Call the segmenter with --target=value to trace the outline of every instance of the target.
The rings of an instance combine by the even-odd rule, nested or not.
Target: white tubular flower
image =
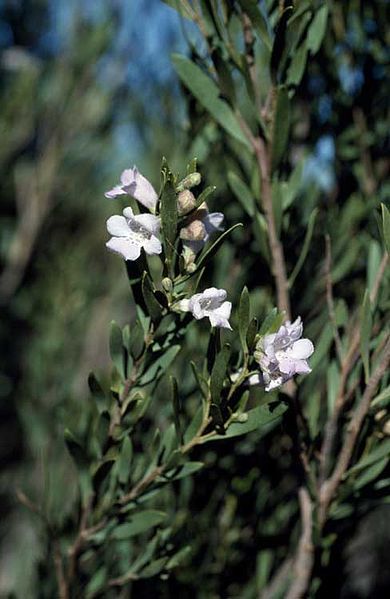
[[[288,321],[274,334],[266,335],[257,343],[255,354],[255,358],[258,362],[263,375],[266,392],[277,388],[297,374],[306,374],[312,372],[307,360],[314,351],[313,343],[308,339],[300,339],[303,331],[303,327],[300,316],[292,323]]]
[[[188,299],[181,300],[178,306],[180,310],[192,313],[197,320],[208,317],[212,326],[231,329],[229,321],[232,306],[231,302],[226,301],[227,293],[225,290],[212,287],[207,289],[201,293],[196,294]]]
[[[154,212],[158,200],[158,196],[152,185],[138,170],[136,166],[134,167],[123,171],[120,178],[120,185],[117,185],[105,193],[105,196],[110,199],[115,198],[120,195],[129,195],[133,197],[141,204],[153,212]]]
[[[107,221],[107,230],[112,237],[106,244],[107,248],[114,252],[119,254],[126,260],[135,261],[140,255],[142,247],[148,255],[156,254],[160,254],[162,250],[162,246],[158,236],[160,228],[160,219],[154,215],[148,214],[135,215],[130,207],[123,209],[123,216],[115,215],[110,217]]]

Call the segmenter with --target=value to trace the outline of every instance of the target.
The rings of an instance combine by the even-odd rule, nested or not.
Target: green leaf
[[[130,474],[133,453],[133,449],[131,440],[128,436],[123,439],[121,451],[118,462],[118,478],[120,483],[124,484],[128,481]]]
[[[368,250],[367,271],[367,287],[371,294],[373,289],[375,280],[377,276],[382,256],[382,252],[380,243],[374,239],[370,239]]]
[[[256,318],[253,318],[249,323],[246,339],[247,346],[250,352],[254,348],[256,333],[257,335],[258,322]]]
[[[229,426],[224,435],[217,434],[209,438],[205,442],[235,437],[257,430],[263,434],[267,433],[278,424],[281,418],[282,414],[286,411],[287,407],[283,404],[279,404],[278,406],[271,410],[269,406],[260,406],[253,409],[246,413],[248,417],[245,422],[234,422]]]
[[[251,218],[253,217],[255,212],[254,199],[253,193],[250,189],[235,172],[229,170],[227,177],[229,185],[235,195],[247,213]]]
[[[361,310],[361,317],[360,340],[360,351],[364,367],[365,377],[366,385],[369,378],[369,345],[371,333],[372,325],[371,303],[368,290],[366,289]]]
[[[371,407],[384,403],[384,405],[388,405],[390,398],[390,385],[389,385],[374,398],[371,403]]]
[[[231,136],[251,149],[251,145],[242,131],[237,119],[229,105],[223,100],[219,98],[220,91],[214,81],[207,75],[194,63],[189,59],[183,56],[173,53],[172,60],[175,69],[183,83],[190,91],[202,106],[208,111],[218,124],[228,132]]]
[[[204,398],[208,398],[208,387],[207,382],[198,370],[195,363],[192,360],[190,363],[195,379],[200,390]]]
[[[338,367],[336,362],[332,361],[327,371],[327,399],[328,413],[331,414],[333,413],[339,386],[340,375]]]
[[[122,333],[121,328],[117,325],[115,321],[111,321],[109,345],[110,355],[112,360],[117,370],[122,378],[125,378],[124,350],[122,337]]]
[[[369,453],[363,456],[356,465],[355,465],[347,471],[347,476],[354,474],[358,472],[376,462],[380,460],[384,457],[390,457],[390,439],[385,439],[374,447],[374,449]]]
[[[204,467],[204,462],[192,461],[194,462],[188,462],[173,469],[174,470],[167,471],[164,475],[160,477],[161,479],[178,480],[182,479],[193,474],[198,471]]]
[[[366,469],[365,469],[361,475],[357,477],[353,484],[354,491],[360,489],[369,483],[373,481],[378,478],[378,477],[386,467],[389,461],[389,455],[376,462]]]
[[[288,72],[287,80],[288,84],[294,86],[298,86],[300,83],[304,74],[307,61],[308,54],[308,50],[305,42],[303,42],[296,52],[294,52],[290,66]]]
[[[169,559],[168,557],[163,557],[157,559],[153,561],[149,564],[138,574],[139,578],[151,578],[155,576],[163,570],[165,566]]]
[[[191,547],[188,545],[182,548],[171,557],[165,566],[166,570],[171,570],[179,566],[187,557],[191,552]]]
[[[306,44],[308,49],[311,53],[313,55],[317,53],[321,46],[326,30],[328,15],[328,6],[325,4],[321,6],[315,15],[312,22],[309,27],[308,31]]]
[[[203,406],[199,406],[194,415],[189,425],[184,434],[184,440],[186,444],[193,439],[197,433],[199,429],[203,419],[203,413],[204,409]]]
[[[121,540],[126,539],[145,532],[151,528],[156,526],[163,522],[166,517],[166,513],[155,510],[143,510],[145,511],[140,511],[129,517],[130,521],[119,525],[114,529],[111,535],[112,539]]]
[[[238,312],[238,316],[239,322],[238,321],[239,333],[242,347],[244,352],[247,352],[248,348],[247,343],[247,334],[249,325],[250,317],[250,300],[249,293],[247,287],[244,288],[241,294]]]
[[[65,429],[64,434],[65,442],[68,450],[74,461],[76,465],[80,470],[84,470],[89,468],[89,460],[87,455],[80,443],[75,437],[69,429]]]
[[[212,401],[217,405],[219,405],[221,401],[221,394],[228,364],[230,355],[230,344],[225,344],[217,355],[212,369],[210,381],[210,390]]]
[[[105,398],[105,393],[102,388],[94,373],[92,372],[91,372],[88,377],[88,384],[91,394],[98,399],[102,399]]]
[[[274,40],[272,48],[270,64],[271,76],[274,83],[277,83],[281,76],[281,70],[284,61],[282,60],[286,47],[286,43],[287,23],[293,10],[291,6],[288,6],[282,13],[276,26]]]
[[[386,250],[389,255],[390,253],[390,213],[386,206],[382,203],[381,205],[382,211],[382,216],[383,236]]]
[[[170,392],[172,400],[174,423],[177,437],[180,443],[183,444],[183,434],[181,429],[180,418],[180,402],[178,392],[178,387],[176,379],[172,376],[169,377],[170,387]]]
[[[164,247],[165,255],[169,266],[171,262],[174,254],[174,248],[176,239],[178,218],[177,207],[177,198],[174,185],[172,180],[172,176],[169,174],[168,178],[164,186],[161,199],[161,218],[162,234],[164,242]]]
[[[290,289],[292,287],[304,263],[310,248],[310,245],[314,230],[316,219],[319,211],[316,207],[311,213],[308,222],[308,224],[301,252],[298,259],[293,271],[290,276],[288,281]]]
[[[272,164],[272,173],[276,170],[285,155],[289,135],[290,119],[290,101],[288,95],[288,91],[286,86],[280,86],[277,91],[276,107],[273,127],[271,160]]]
[[[260,335],[264,335],[269,333],[275,329],[275,331],[278,327],[278,324],[275,323],[279,323],[281,314],[280,316],[276,307],[271,310],[271,311],[266,317],[262,323],[259,332]]]
[[[156,382],[159,377],[166,371],[173,361],[180,350],[182,346],[176,345],[171,346],[171,347],[158,357],[155,357],[150,366],[140,379],[140,384],[144,385],[148,384],[152,382]]]
[[[258,6],[257,0],[239,0],[239,4],[240,4],[243,10],[249,17],[254,27],[260,38],[267,48],[271,50],[272,45],[270,36],[266,20]]]
[[[227,236],[234,230],[239,227],[243,227],[242,223],[237,223],[231,227],[226,231],[220,235],[212,245],[201,254],[199,259],[196,265],[197,267],[195,272],[199,270],[206,262],[208,260],[215,254]]]
[[[149,314],[153,322],[157,322],[161,319],[162,315],[162,307],[156,298],[154,292],[150,278],[147,272],[144,272],[142,279],[142,290],[146,307]]]
[[[268,236],[268,229],[266,221],[264,216],[257,211],[256,210],[255,217],[253,223],[253,231],[259,246],[260,252],[267,263],[269,263],[270,257],[269,253]]]

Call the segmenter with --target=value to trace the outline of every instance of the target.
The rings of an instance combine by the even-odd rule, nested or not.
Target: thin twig
[[[301,599],[304,595],[308,587],[313,566],[314,558],[314,548],[312,538],[313,515],[312,517],[313,508],[310,496],[306,488],[301,487],[298,492],[302,530],[298,545],[296,556],[294,562],[294,578],[289,590],[286,595],[286,599]]]
[[[293,563],[293,559],[291,557],[287,557],[275,573],[270,581],[266,587],[260,591],[258,599],[273,599],[278,595],[281,588],[286,584],[287,580],[290,576]]]
[[[58,593],[59,599],[68,599],[69,597],[68,585],[65,577],[62,558],[61,551],[57,540],[54,543],[54,562],[55,566],[58,589]]]

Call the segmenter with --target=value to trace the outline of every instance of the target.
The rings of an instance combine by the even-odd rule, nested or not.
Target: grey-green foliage
[[[117,258],[105,257],[103,268],[90,273],[91,254],[103,256],[102,239],[66,244],[66,256],[57,255],[54,272],[34,292],[42,310],[37,318],[40,334],[33,342],[21,391],[35,400],[21,409],[25,429],[38,446],[50,426],[60,438],[65,419],[73,434],[66,439],[79,468],[78,474],[62,452],[42,452],[47,472],[46,486],[37,481],[29,492],[43,508],[53,530],[37,518],[34,529],[50,536],[49,544],[41,544],[41,580],[37,583],[49,597],[57,592],[53,556],[58,539],[67,573],[69,564],[68,549],[74,545],[84,508],[70,498],[78,476],[89,532],[76,560],[76,574],[71,580],[72,591],[91,595],[117,596],[118,588],[108,586],[108,579],[138,595],[149,592],[200,596],[257,596],[269,583],[287,556],[295,550],[300,529],[296,489],[302,473],[297,473],[291,410],[285,412],[283,426],[276,426],[285,407],[276,394],[266,396],[261,389],[235,392],[226,403],[232,381],[220,373],[231,374],[243,363],[246,342],[253,347],[255,334],[276,331],[284,316],[277,310],[262,184],[255,155],[241,125],[243,118],[253,136],[259,133],[271,144],[272,198],[277,233],[283,244],[293,316],[301,315],[316,349],[311,361],[313,372],[299,383],[298,399],[308,426],[298,440],[308,447],[312,474],[318,481],[318,455],[327,420],[334,408],[342,376],[335,331],[340,338],[341,356],[345,357],[356,329],[361,335],[347,382],[348,410],[340,420],[330,467],[347,432],[346,421],[359,404],[367,377],[375,370],[387,333],[389,275],[383,272],[375,302],[368,301],[389,236],[386,197],[384,158],[386,123],[383,77],[374,78],[374,68],[385,64],[383,3],[366,3],[358,10],[354,2],[258,3],[246,0],[237,2],[202,2],[198,18],[206,38],[199,54],[194,47],[191,58],[175,56],[174,64],[190,99],[187,157],[198,156],[204,181],[218,187],[208,206],[225,213],[228,227],[243,223],[213,247],[211,242],[198,259],[198,272],[183,276],[183,294],[202,276],[201,284],[227,288],[234,303],[230,360],[227,366],[226,351],[201,323],[189,324],[182,315],[168,313],[169,296],[160,285],[161,270],[180,267],[173,241],[174,205],[164,215],[165,265],[149,262],[149,273],[138,272],[131,280],[145,300],[136,320],[124,290],[91,315],[90,303],[104,280],[110,294],[114,279],[125,279]],[[341,572],[339,555],[361,514],[388,500],[388,375],[381,380],[338,495],[330,509],[322,538],[314,537],[318,558],[308,591],[313,597]],[[122,329],[122,344],[116,327],[111,346],[114,368],[107,373],[108,356],[96,355],[100,374],[90,377],[91,398],[69,403],[69,388],[82,340],[76,337],[83,321],[99,322],[108,342],[107,323],[113,318],[131,324]],[[320,100],[326,96],[332,105],[326,126],[335,143],[335,157],[328,163],[319,163],[314,178],[309,170],[312,152],[324,125]],[[212,377],[214,394],[222,386],[222,406],[212,401],[210,428],[216,431],[192,452],[181,451],[201,428]],[[255,91],[244,52],[243,10],[252,21],[254,70],[259,89]],[[348,91],[340,67],[345,64],[364,69],[366,79],[360,91]],[[324,233],[330,233],[334,306],[332,323],[326,297],[327,274]],[[4,147],[10,147],[32,127],[22,101],[14,123],[27,122]],[[86,198],[89,177],[81,167],[79,179],[64,177]],[[131,501],[120,500],[150,474],[154,480]],[[100,229],[104,218],[95,211],[105,201],[93,199],[94,226],[89,218],[88,229]],[[239,310],[241,289],[248,286],[252,317],[258,317],[259,325],[247,319],[244,293]],[[49,418],[41,406],[61,397],[59,413]],[[168,3],[180,8],[184,19],[195,17],[191,3]],[[123,404],[119,400],[128,378],[137,375]],[[317,183],[327,168],[331,184],[322,189]],[[21,295],[18,310],[29,310],[29,302]],[[35,89],[28,79],[22,83],[33,98]],[[47,319],[47,309],[55,303],[55,318]],[[316,480],[309,489],[316,502]],[[77,211],[79,194],[74,194],[73,210]],[[368,32],[369,20],[374,21],[377,30]],[[279,407],[267,406],[268,399],[277,400]],[[148,173],[156,184],[156,174],[150,166]],[[29,174],[21,163],[19,173]]]

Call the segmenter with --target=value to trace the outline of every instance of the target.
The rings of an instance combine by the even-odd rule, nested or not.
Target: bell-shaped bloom
[[[123,171],[120,178],[120,183],[104,194],[107,198],[112,199],[122,195],[129,195],[136,199],[141,204],[154,213],[158,199],[158,195],[152,185],[138,170],[136,166],[134,167]]]
[[[178,306],[180,310],[192,313],[197,320],[208,317],[212,326],[231,329],[229,321],[232,306],[231,302],[226,301],[227,293],[225,290],[212,287],[207,289],[201,293],[196,294],[188,299],[181,300]]]
[[[110,217],[107,221],[107,230],[112,237],[106,244],[107,248],[114,252],[119,254],[126,260],[134,261],[139,257],[142,247],[148,255],[160,254],[162,250],[162,246],[158,237],[160,229],[160,219],[152,214],[143,214],[135,215],[130,207],[123,209],[123,216],[115,215]]]
[[[288,321],[274,334],[266,335],[260,339],[256,347],[255,358],[258,362],[262,373],[266,391],[269,391],[280,386],[297,374],[306,374],[312,372],[307,360],[314,351],[313,343],[308,339],[301,339],[303,328],[300,316],[292,323]]]

